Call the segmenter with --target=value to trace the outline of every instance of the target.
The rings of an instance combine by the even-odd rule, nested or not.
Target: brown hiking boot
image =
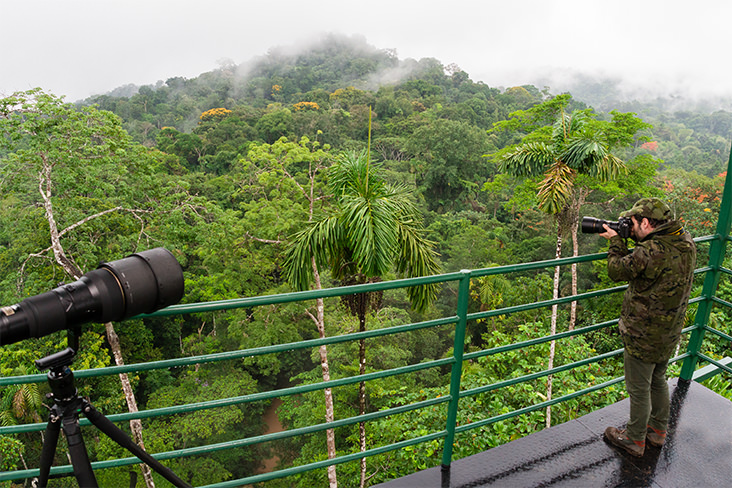
[[[664,445],[666,437],[666,430],[658,430],[650,426],[647,426],[647,431],[646,438],[649,443],[653,446],[657,447],[661,447]]]
[[[606,441],[615,446],[621,448],[630,454],[637,457],[642,457],[645,450],[645,440],[641,441],[634,441],[628,438],[624,430],[620,430],[614,427],[609,427],[605,430],[604,435]]]

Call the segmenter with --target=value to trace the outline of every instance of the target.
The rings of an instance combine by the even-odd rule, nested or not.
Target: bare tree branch
[[[248,238],[255,241],[268,244],[281,244],[285,242],[286,241],[278,240],[271,240],[259,238],[253,236],[247,232],[243,234]]]

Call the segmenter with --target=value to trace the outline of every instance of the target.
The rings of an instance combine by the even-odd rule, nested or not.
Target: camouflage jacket
[[[653,363],[663,362],[671,358],[680,338],[693,279],[693,272],[696,262],[696,247],[691,237],[677,221],[672,221],[658,227],[637,244],[632,252],[628,250],[624,240],[617,236],[611,237],[608,258],[608,270],[610,278],[615,281],[629,281],[629,286],[624,296],[619,324],[619,328],[628,353],[644,362]]]

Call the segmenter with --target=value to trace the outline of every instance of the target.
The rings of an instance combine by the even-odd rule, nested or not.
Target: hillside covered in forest
[[[393,51],[375,48],[360,40],[331,36],[305,53],[276,49],[243,65],[228,65],[194,78],[173,77],[149,86],[126,86],[72,105],[39,88],[0,99],[0,304],[7,305],[46,291],[103,262],[158,246],[169,248],[184,268],[187,303],[282,293],[315,286],[314,265],[324,287],[512,264],[603,251],[605,239],[579,233],[576,224],[585,215],[613,220],[641,196],[663,196],[694,237],[714,233],[732,134],[732,113],[722,110],[665,111],[667,104],[602,98],[602,85],[585,86],[583,97],[535,86],[491,87],[434,58],[400,60]],[[301,341],[319,337],[313,312],[297,304],[125,322],[116,325],[120,351],[127,364]],[[130,388],[140,409],[240,395],[322,379],[321,356],[301,351],[275,358],[267,356],[130,375]],[[157,452],[262,434],[265,403],[226,407],[215,415],[199,412],[169,420],[151,419],[143,424],[147,448]],[[284,467],[326,458],[326,440],[313,436],[169,463],[195,485],[250,475],[275,453]],[[524,312],[469,324],[468,348],[485,348],[547,334],[553,325],[563,330],[617,317],[618,296],[560,308],[554,322],[548,312]],[[456,294],[447,287],[417,296],[400,291],[386,292],[364,319],[369,330],[454,314]],[[452,346],[452,331],[446,327],[412,332],[404,339],[373,342],[365,352],[366,369],[404,366],[446,356]],[[553,270],[537,270],[471,284],[471,311],[551,298],[555,291]],[[444,392],[449,379],[443,371],[431,371],[402,380],[381,379],[368,391],[368,413]],[[1,376],[35,374],[34,359],[66,347],[63,333],[0,346]],[[510,366],[539,369],[550,353],[548,344],[521,356],[508,351],[497,362],[477,361],[465,366],[466,388],[513,375]],[[0,389],[2,425],[42,421],[44,385]],[[465,456],[545,427],[544,412],[533,412],[473,438],[459,438],[455,456]],[[369,465],[370,484],[439,463],[438,453],[418,450],[378,458]],[[94,323],[85,328],[76,370],[115,364],[109,329]],[[1,470],[37,465],[41,446],[38,432],[0,438]],[[321,392],[286,398],[277,413],[286,429],[323,421],[324,408]],[[601,265],[562,269],[555,290],[560,296],[610,285],[606,270]],[[115,378],[87,378],[81,387],[100,411],[125,412],[129,403]],[[442,421],[439,413],[426,413],[396,420],[381,420],[368,442],[392,441]],[[597,332],[556,353],[565,362],[619,348],[617,332]],[[546,387],[538,381],[535,388],[517,387],[510,397],[493,393],[465,401],[476,420],[489,403],[520,409]],[[358,330],[359,319],[345,302],[326,301],[322,328],[329,337]],[[555,409],[551,422],[560,423],[621,398],[624,392],[611,389]],[[357,343],[328,346],[331,379],[359,373]],[[621,375],[622,363],[557,380],[555,395]],[[359,414],[358,389],[334,390],[336,418]],[[358,202],[375,209],[374,256],[354,209]],[[267,487],[327,485],[325,471],[267,483]],[[338,452],[358,452],[359,434],[355,426],[343,428],[337,439]],[[122,455],[110,441],[99,438],[88,441],[94,460]],[[337,466],[342,486],[358,485],[358,463]],[[128,475],[121,467],[99,476],[104,487],[116,485]],[[562,164],[541,164],[524,155],[537,147]],[[336,238],[319,254],[306,254],[319,240],[348,234],[359,238]],[[366,189],[356,188],[351,171],[371,177]],[[723,284],[720,297],[732,301],[732,290]],[[325,232],[342,224],[342,234]],[[714,319],[729,322],[723,311]]]

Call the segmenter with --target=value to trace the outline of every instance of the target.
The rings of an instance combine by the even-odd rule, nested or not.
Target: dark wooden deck
[[[732,486],[732,402],[695,382],[687,383],[672,379],[669,384],[672,394],[671,417],[666,445],[661,449],[648,446],[643,458],[635,458],[611,447],[601,437],[607,426],[622,427],[627,420],[629,401],[625,400],[585,416],[452,463],[448,472],[439,467],[418,472],[378,485],[379,488],[467,488],[490,487],[608,487],[699,488]]]

